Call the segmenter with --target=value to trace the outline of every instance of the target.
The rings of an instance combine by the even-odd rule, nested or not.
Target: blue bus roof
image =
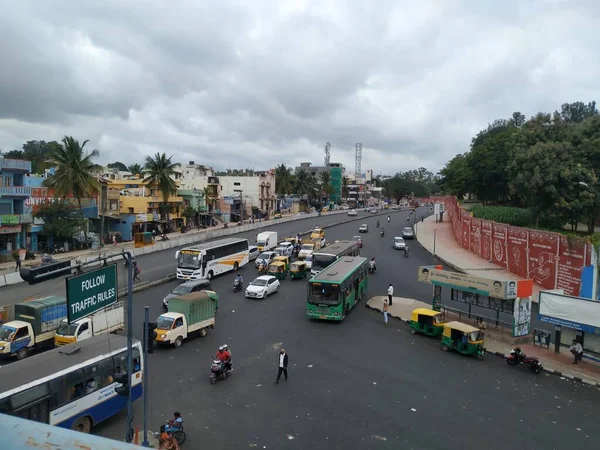
[[[367,261],[367,258],[346,256],[339,259],[310,280],[310,283],[322,283],[341,284],[358,268]]]

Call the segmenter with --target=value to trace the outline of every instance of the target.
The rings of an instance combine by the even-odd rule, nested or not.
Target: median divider
[[[2,287],[6,286],[6,282],[5,275],[0,275],[0,287]]]

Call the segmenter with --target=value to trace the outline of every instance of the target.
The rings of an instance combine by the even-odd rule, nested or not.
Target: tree
[[[350,183],[350,181],[348,177],[343,177],[342,180],[342,196],[344,200],[345,201],[348,197],[349,193],[349,189],[348,187]]]
[[[207,206],[209,212],[213,212],[213,205],[210,201],[210,196],[211,196],[213,192],[211,188],[209,186],[205,186],[202,191],[202,194],[204,198],[206,206]]]
[[[65,136],[60,144],[53,146],[51,151],[48,156],[49,163],[56,169],[55,173],[44,181],[44,185],[48,187],[53,188],[56,196],[65,198],[71,194],[77,200],[79,208],[81,224],[85,239],[87,243],[87,232],[81,202],[82,198],[92,198],[99,190],[99,184],[97,178],[91,174],[102,167],[92,162],[93,153],[84,156],[84,148],[88,141],[88,139],[81,144],[71,136]]]
[[[287,166],[283,163],[276,167],[275,172],[276,185],[275,188],[277,194],[281,196],[285,199],[285,196],[292,193],[294,188],[293,183],[293,176],[291,172],[291,168],[285,167]]]
[[[38,206],[34,217],[41,218],[44,222],[44,226],[41,232],[42,235],[51,236],[55,238],[68,240],[73,238],[80,224],[76,208],[72,205],[62,199],[43,205]]]
[[[385,196],[391,198],[395,199],[398,204],[403,198],[408,197],[413,193],[412,188],[412,181],[401,173],[397,173],[395,176],[383,182],[383,192]]]
[[[471,178],[472,173],[467,160],[468,156],[468,153],[456,155],[452,160],[451,159],[440,172],[441,178],[438,183],[443,192],[449,194],[454,195],[461,199],[467,194],[469,193],[472,185]]]
[[[154,157],[147,156],[144,171],[145,175],[144,182],[150,185],[155,185],[162,194],[164,209],[166,216],[166,220],[169,220],[168,201],[170,196],[174,195],[177,191],[177,184],[173,177],[179,173],[176,168],[180,165],[171,161],[172,156],[167,158],[165,153],[156,153]]]
[[[128,171],[128,169],[126,165],[121,162],[117,161],[116,162],[110,163],[106,166],[109,168],[115,168],[119,170],[124,172]]]
[[[12,159],[25,160],[25,158],[22,151],[18,150],[10,150],[12,151],[4,152],[0,151],[0,152],[4,158],[8,159]]]
[[[582,102],[566,103],[561,106],[561,110],[560,115],[563,120],[569,122],[581,123],[588,118],[598,115],[598,111],[596,108],[596,101],[591,101],[587,105]]]
[[[133,175],[140,175],[142,174],[144,170],[142,166],[140,164],[136,163],[131,165],[125,170],[127,170]]]
[[[304,170],[300,170],[296,176],[296,182],[294,188],[295,193],[301,196],[306,196],[309,204],[313,198],[317,196],[317,187],[315,178],[308,173]]]
[[[319,188],[321,195],[325,197],[325,203],[327,204],[331,195],[333,194],[334,190],[331,181],[331,172],[320,172],[320,179]]]

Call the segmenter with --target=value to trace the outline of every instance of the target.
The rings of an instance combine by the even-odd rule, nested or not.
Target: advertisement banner
[[[470,235],[471,217],[464,218],[463,216],[462,224],[461,241],[461,246],[466,249],[468,250],[469,248]]]
[[[513,337],[527,336],[530,332],[531,324],[531,298],[517,298],[514,303],[514,311],[513,316],[514,320],[513,325]]]
[[[559,239],[559,235],[555,233],[535,230],[529,230],[529,236],[530,240],[529,245],[529,272],[527,278],[533,279],[536,283],[547,289],[555,289],[556,257],[558,253]]]
[[[507,261],[509,271],[520,276],[526,279],[528,275],[527,268],[528,243],[529,237],[529,230],[524,228],[509,226],[507,233]]]
[[[477,256],[481,256],[481,219],[472,218],[471,221],[470,239],[471,245],[471,252],[477,255]]]
[[[571,239],[565,236],[561,236],[559,243],[559,256],[557,260],[557,264],[558,268],[557,272],[556,289],[563,289],[566,295],[578,296],[580,292],[582,269],[583,269],[586,250],[585,242],[581,239]]]
[[[509,280],[509,281],[484,278],[474,276],[460,273],[437,269],[431,266],[420,266],[418,272],[418,281],[439,286],[444,286],[458,289],[464,291],[477,293],[498,299],[516,299],[516,281]]]
[[[506,248],[507,234],[508,226],[504,224],[494,223],[492,229],[492,246],[491,250],[492,254],[492,261],[493,263],[502,267],[507,267],[506,258]]]
[[[492,257],[491,251],[492,243],[492,236],[493,222],[488,220],[481,220],[481,257],[487,261],[491,261]]]

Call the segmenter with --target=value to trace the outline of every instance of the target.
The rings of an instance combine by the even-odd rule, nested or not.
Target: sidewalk
[[[441,262],[453,270],[475,276],[503,281],[514,280],[522,280],[524,279],[499,266],[485,260],[475,255],[462,247],[455,239],[452,230],[452,225],[449,218],[442,222],[435,223],[435,215],[427,217],[423,222],[416,223],[414,227],[417,241],[430,253],[437,257]],[[537,303],[541,286],[534,283],[532,300]]]
[[[545,372],[565,378],[595,386],[600,388],[600,365],[592,361],[585,360],[576,365],[572,364],[573,358],[565,348],[560,354],[556,354],[552,349],[547,349],[531,344],[523,343],[518,345],[527,355],[539,357]],[[414,309],[423,308],[431,309],[431,304],[408,298],[393,297],[393,303],[389,308],[389,315],[394,318],[408,322]],[[516,345],[512,346],[493,337],[494,331],[485,330],[485,345],[487,354],[504,358]],[[382,312],[384,296],[378,296],[370,299],[365,305],[370,309]],[[460,321],[468,324],[475,325],[474,321],[463,317]]]

